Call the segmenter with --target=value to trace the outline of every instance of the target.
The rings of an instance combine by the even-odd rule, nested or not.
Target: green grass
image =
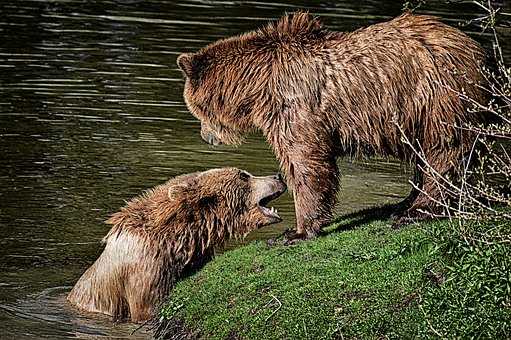
[[[208,339],[242,338],[260,339],[403,338],[437,336],[448,337],[509,336],[510,245],[502,242],[488,253],[486,241],[481,241],[478,248],[463,248],[460,243],[466,240],[446,222],[407,226],[397,230],[392,229],[388,220],[374,220],[378,215],[373,212],[345,217],[328,229],[326,234],[315,240],[294,245],[268,247],[264,242],[256,242],[218,256],[200,271],[177,284],[163,310],[158,334],[171,338],[190,333]],[[502,227],[494,233],[502,235]]]
[[[432,225],[429,231],[433,242],[442,256],[428,266],[427,271],[443,278],[441,284],[425,286],[423,294],[423,301],[421,305],[424,311],[429,333],[449,338],[511,339],[511,220],[495,223],[457,225],[448,223]]]

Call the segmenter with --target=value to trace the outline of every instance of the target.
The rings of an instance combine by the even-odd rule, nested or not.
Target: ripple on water
[[[106,316],[95,316],[91,318],[75,309],[67,303],[66,296],[71,288],[70,286],[46,288],[40,293],[30,295],[13,303],[5,304],[0,304],[0,315],[16,325],[26,327],[21,335],[15,329],[3,328],[2,336],[6,338],[10,336],[14,339],[30,339],[48,337],[53,339],[60,338],[104,338],[113,338],[120,337],[124,338],[134,332],[129,339],[148,339],[150,335],[146,329],[138,329],[138,325],[127,323],[112,323],[111,319]]]

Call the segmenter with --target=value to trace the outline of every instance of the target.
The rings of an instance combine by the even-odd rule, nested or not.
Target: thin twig
[[[270,305],[273,301],[276,301],[278,304],[277,308],[265,319],[265,322],[267,322],[270,318],[274,316],[277,311],[282,307],[282,304],[278,298],[272,294],[269,295],[273,298],[265,305],[265,307]]]

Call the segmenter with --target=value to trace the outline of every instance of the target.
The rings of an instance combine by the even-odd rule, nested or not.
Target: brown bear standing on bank
[[[246,172],[233,168],[224,168],[177,177],[132,200],[119,212],[106,221],[114,226],[104,239],[106,246],[103,252],[93,265],[83,274],[68,296],[68,300],[82,310],[110,315],[116,320],[131,318],[135,322],[147,320],[152,316],[153,309],[169,292],[174,283],[184,271],[198,267],[209,258],[215,246],[221,245],[230,238],[242,238],[254,229],[282,221],[276,211],[265,205],[285,192],[286,186],[280,176],[254,177]]]
[[[481,117],[467,110],[469,104],[456,93],[461,92],[476,100],[481,100],[483,96],[478,84],[482,79],[481,71],[484,53],[478,44],[462,32],[440,22],[435,17],[404,14],[392,20],[348,33],[332,32],[324,28],[319,21],[305,13],[295,13],[256,31],[216,42],[195,53],[181,54],[176,61],[186,77],[184,95],[189,111],[202,122],[201,137],[210,144],[240,144],[243,134],[255,129],[261,130],[271,145],[294,191],[297,225],[296,238],[313,238],[324,225],[330,221],[338,186],[337,156],[351,155],[382,155],[415,162],[417,184],[423,192],[414,189],[405,201],[407,209],[402,216],[414,216],[418,209],[435,210],[435,201],[442,196],[433,179],[420,170],[421,163],[402,140],[401,129],[409,140],[424,151],[427,160],[441,175],[454,172],[474,138],[455,126],[470,122],[477,123]]]

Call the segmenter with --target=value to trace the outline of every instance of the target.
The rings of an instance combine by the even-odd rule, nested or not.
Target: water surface
[[[388,19],[401,13],[400,1],[283,1],[276,3],[261,1],[157,1],[1,0],[0,6],[0,206],[0,339],[125,338],[137,327],[130,324],[112,324],[108,318],[79,314],[64,302],[64,296],[83,271],[96,259],[103,248],[99,242],[109,228],[102,222],[133,196],[178,174],[225,166],[236,166],[261,175],[278,172],[277,161],[260,135],[254,135],[239,149],[227,147],[212,148],[201,142],[198,122],[188,113],[182,99],[183,79],[174,62],[180,53],[194,51],[212,41],[254,28],[289,11],[304,8],[322,16],[331,29],[348,30]],[[337,214],[397,200],[409,191],[406,168],[396,162],[384,160],[358,161],[341,160],[340,167],[343,174]],[[477,9],[461,5],[447,7],[432,0],[422,11],[440,16],[453,25],[476,14]],[[249,239],[264,239],[275,235],[294,224],[294,209],[290,195],[285,195],[275,203],[286,222],[251,234]],[[488,38],[467,27],[468,32],[481,42]],[[148,338],[142,329],[130,338]],[[505,55],[510,55],[509,46],[504,45]]]

